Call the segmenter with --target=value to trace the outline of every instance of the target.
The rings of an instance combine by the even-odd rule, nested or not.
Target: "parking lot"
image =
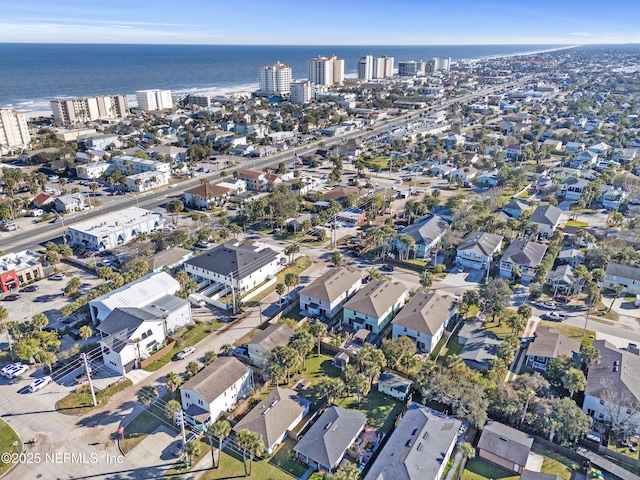
[[[35,292],[19,292],[20,298],[14,301],[4,301],[8,294],[3,295],[3,300],[0,304],[8,311],[9,319],[22,322],[29,320],[37,313],[44,313],[49,320],[50,325],[59,327],[62,317],[59,310],[73,300],[63,295],[66,286],[71,278],[75,276],[81,278],[82,284],[79,290],[81,294],[85,294],[92,288],[103,281],[87,271],[62,263],[57,268],[66,274],[63,280],[42,279],[34,284],[39,287]]]

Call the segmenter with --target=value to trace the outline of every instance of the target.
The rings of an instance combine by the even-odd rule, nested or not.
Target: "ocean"
[[[352,77],[357,71],[357,60],[364,55],[383,56],[394,56],[396,68],[399,61],[426,60],[434,57],[449,58],[453,60],[486,58],[554,49],[563,46],[543,45],[404,46],[251,46],[203,45],[42,44],[16,44],[0,43],[0,107],[8,107],[27,112],[49,111],[49,101],[55,98],[107,94],[124,94],[132,96],[136,90],[155,88],[170,89],[175,94],[191,92],[222,93],[232,90],[255,90],[258,84],[258,67],[280,61],[292,68],[293,79],[307,78],[307,58],[336,55],[345,59],[345,74]]]

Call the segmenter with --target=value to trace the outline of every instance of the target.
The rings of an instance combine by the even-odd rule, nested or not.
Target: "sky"
[[[217,44],[280,45],[459,45],[482,44],[575,44],[640,43],[640,29],[636,26],[640,15],[640,3],[636,0],[538,0],[534,1],[504,0],[392,0],[242,0],[236,1],[206,0],[105,0],[0,0],[0,42],[33,43]]]

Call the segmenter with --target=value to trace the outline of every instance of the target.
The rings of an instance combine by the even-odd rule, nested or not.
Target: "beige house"
[[[352,271],[344,267],[337,267],[331,269],[322,275],[309,285],[300,291],[300,308],[308,315],[313,317],[320,316],[324,316],[328,318],[333,318],[340,310],[344,304],[354,293],[358,291],[362,284],[362,278],[360,273],[356,271]]]
[[[478,456],[490,461],[507,469],[521,474],[528,460],[533,443],[534,437],[528,434],[498,422],[493,421],[489,421],[483,429],[478,445]]]

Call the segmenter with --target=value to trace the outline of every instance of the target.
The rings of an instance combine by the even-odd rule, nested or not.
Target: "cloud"
[[[593,33],[589,32],[570,32],[566,34],[570,36],[587,37],[593,37],[597,36]]]

